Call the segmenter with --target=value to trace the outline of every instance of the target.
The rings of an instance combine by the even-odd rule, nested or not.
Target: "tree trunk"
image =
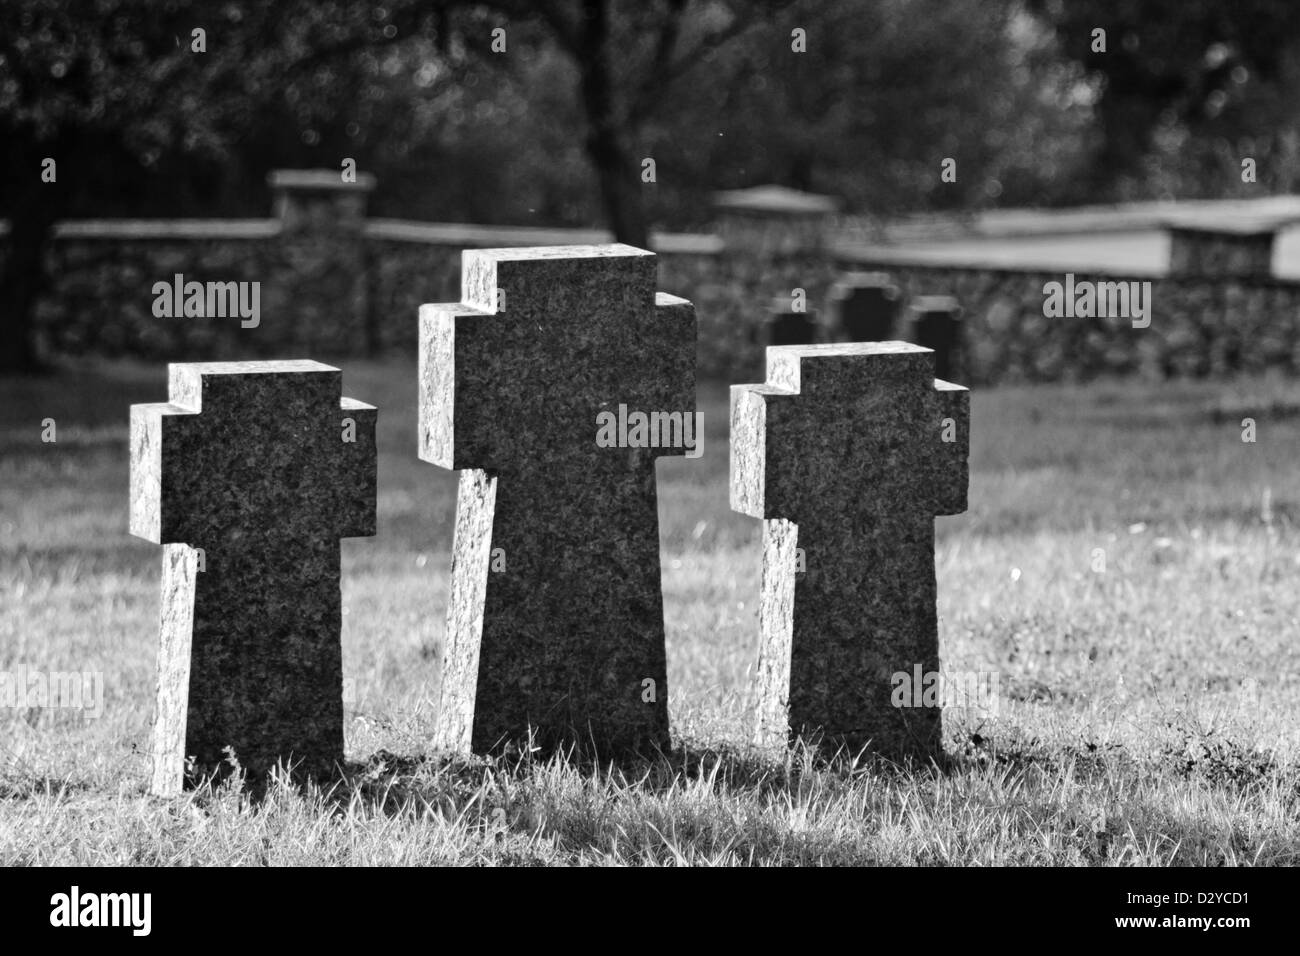
[[[638,166],[616,133],[597,134],[594,130],[587,140],[587,153],[596,171],[607,221],[616,241],[643,248],[648,248],[648,227],[646,222]]]
[[[48,370],[37,351],[35,340],[35,308],[38,297],[47,285],[44,262],[61,204],[60,186],[39,182],[39,165],[33,165],[31,184],[23,186],[11,214],[9,234],[4,242],[5,252],[0,274],[0,373],[38,373]]]
[[[626,142],[626,132],[617,108],[609,63],[610,41],[605,0],[585,0],[583,7],[584,24],[579,33],[581,52],[578,65],[581,72],[581,93],[589,128],[586,144],[587,155],[595,170],[607,221],[616,241],[643,248],[648,248],[648,233],[639,167]]]

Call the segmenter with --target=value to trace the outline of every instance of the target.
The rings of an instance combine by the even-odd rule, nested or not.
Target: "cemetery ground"
[[[100,713],[37,705],[0,708],[0,864],[852,864],[1300,864],[1300,385],[1259,377],[1228,383],[1109,383],[976,389],[972,398],[970,511],[936,521],[941,652],[946,671],[998,675],[996,713],[952,712],[944,717],[950,767],[901,767],[849,756],[827,762],[802,749],[776,755],[750,749],[748,682],[757,647],[760,523],[729,511],[726,385],[703,383],[704,458],[658,464],[673,753],[632,766],[582,766],[563,760],[448,758],[430,751],[432,665],[445,624],[456,475],[417,460],[414,363],[345,363],[344,394],[379,406],[379,535],[342,542],[348,774],[328,795],[275,788],[255,807],[229,787],[168,800],[146,796],[158,618],[160,549],[127,535],[128,405],[167,400],[165,367],[99,364],[45,380],[0,380],[0,670],[102,674]],[[1257,442],[1242,442],[1242,418],[1255,418]],[[45,418],[55,419],[56,442],[40,440]]]

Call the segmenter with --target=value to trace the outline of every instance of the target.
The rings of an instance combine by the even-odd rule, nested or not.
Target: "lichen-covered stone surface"
[[[656,259],[652,254],[623,245],[465,251],[461,303],[420,308],[420,455],[444,467],[467,470],[460,483],[447,633],[438,664],[438,748],[486,752],[525,742],[530,733],[543,751],[570,747],[604,756],[649,751],[669,744],[655,465],[657,456],[685,454],[686,447],[601,447],[597,441],[599,414],[619,411],[694,413],[695,315],[689,302],[655,293]]]
[[[828,748],[870,749],[893,758],[937,756],[941,750],[940,710],[936,707],[893,707],[891,675],[939,671],[933,524],[935,516],[965,511],[968,476],[969,404],[965,388],[934,379],[932,352],[907,343],[887,342],[769,348],[767,383],[732,387],[732,508],[764,520],[764,556],[760,602],[760,652],[757,673],[757,740],[767,746],[801,734]]]
[[[164,545],[157,708],[153,739],[153,791],[168,796],[202,775],[229,773],[224,751],[229,747],[255,784],[279,761],[295,764],[300,777],[328,778],[343,759],[340,559],[339,538],[375,534],[376,468],[374,434],[377,412],[373,407],[341,397],[341,371],[312,361],[185,364],[170,365],[170,403],[131,407],[131,533]],[[193,758],[192,773],[183,773],[188,758]]]

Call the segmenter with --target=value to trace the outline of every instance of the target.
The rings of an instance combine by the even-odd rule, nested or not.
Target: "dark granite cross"
[[[462,303],[422,306],[420,317],[420,457],[463,473],[459,488],[447,637],[439,662],[437,747],[482,752],[533,739],[545,751],[564,746],[608,756],[668,746],[668,718],[655,467],[658,456],[686,454],[688,447],[650,447],[646,436],[618,426],[621,442],[597,441],[601,423],[638,413],[689,416],[694,412],[695,316],[689,302],[656,292],[656,258],[627,245],[480,250],[463,252]]]
[[[933,350],[936,374],[943,379],[968,375],[964,324],[961,306],[955,297],[943,295],[928,295],[914,297],[909,303],[910,321],[910,338],[923,347]]]
[[[832,287],[830,296],[835,307],[837,336],[839,341],[861,342],[890,340],[896,334],[894,329],[899,308],[899,290],[892,282],[887,273],[873,272],[869,273],[850,273],[844,276]]]
[[[167,796],[207,775],[225,776],[224,749],[230,747],[252,783],[260,785],[278,761],[293,765],[298,779],[328,777],[343,759],[340,560],[339,538],[375,534],[375,408],[341,397],[341,371],[312,361],[174,364],[169,367],[170,404],[134,405],[131,410],[131,533],[164,546],[157,712],[153,736],[153,791]],[[186,758],[193,758],[192,773],[183,773]]]
[[[931,351],[901,341],[768,349],[766,384],[732,386],[732,508],[763,520],[764,557],[761,587],[758,740],[767,745],[795,734],[818,738],[824,747],[870,748],[892,757],[937,755],[942,745],[938,708],[892,706],[893,675],[939,671],[933,519],[966,510],[969,408],[967,389],[934,379]]]
[[[765,345],[770,346],[814,344],[821,336],[821,331],[816,310],[795,311],[788,299],[778,297],[774,301],[769,318],[765,325],[766,339]]]

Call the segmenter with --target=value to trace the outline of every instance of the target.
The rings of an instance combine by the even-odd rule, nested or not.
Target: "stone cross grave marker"
[[[832,287],[831,297],[836,313],[836,335],[839,341],[861,342],[890,340],[893,336],[900,303],[900,293],[886,272],[849,273]]]
[[[777,296],[772,301],[769,316],[763,328],[764,340],[762,344],[769,346],[812,344],[821,339],[821,331],[816,310],[810,309],[796,311],[791,300],[787,297]]]
[[[892,757],[937,755],[941,747],[940,710],[892,706],[893,675],[939,672],[933,523],[935,516],[961,513],[967,506],[969,404],[967,389],[934,378],[931,351],[904,342],[769,348],[766,384],[731,387],[732,509],[763,519],[764,552],[760,604],[759,714],[756,739],[766,746],[802,733],[831,749],[846,745],[853,753],[865,746]]]
[[[968,374],[962,310],[957,298],[945,295],[917,296],[909,302],[910,318],[910,338],[920,346],[934,350],[935,374],[942,379],[964,377]]]
[[[230,747],[254,786],[261,786],[278,761],[293,765],[296,779],[329,777],[343,758],[340,538],[375,534],[375,408],[343,397],[341,371],[309,360],[173,364],[169,368],[170,403],[134,405],[131,410],[131,533],[164,546],[157,709],[153,733],[153,792],[169,796],[206,775],[225,776],[224,749]],[[194,758],[193,773],[185,773],[186,759]]]
[[[655,465],[658,456],[687,454],[694,423],[695,315],[690,302],[656,292],[656,258],[649,252],[618,244],[464,251],[461,303],[420,307],[420,457],[445,468],[461,469],[446,640],[439,662],[437,747],[483,752],[526,741],[530,730],[542,750],[569,747],[606,756],[667,747],[669,738]],[[659,417],[660,428],[625,428],[639,414]]]

